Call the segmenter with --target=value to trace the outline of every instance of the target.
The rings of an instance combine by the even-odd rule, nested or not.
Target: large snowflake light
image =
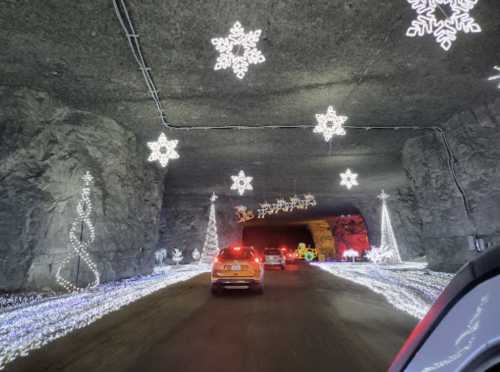
[[[499,90],[500,88],[500,74],[496,75],[494,75],[488,78],[489,81],[498,80],[499,80],[498,85]],[[499,72],[500,72],[500,66],[494,66],[493,68]]]
[[[469,11],[472,10],[479,0],[406,0],[417,13],[417,18],[413,21],[405,34],[410,37],[423,36],[427,34],[432,34],[443,49],[447,51],[451,48],[452,44],[456,39],[456,34],[460,31],[467,33],[476,33],[481,32],[481,28],[469,14]],[[435,12],[440,12],[444,19],[438,19]],[[446,14],[445,9],[450,9],[451,14]]]
[[[231,176],[233,183],[231,187],[231,190],[237,190],[239,194],[239,195],[243,195],[246,190],[253,190],[253,185],[252,187],[251,183],[254,177],[246,176],[244,171],[240,170],[237,176]]]
[[[162,167],[166,167],[170,159],[178,159],[179,155],[176,150],[176,147],[178,143],[178,140],[169,140],[164,133],[161,133],[157,141],[149,142],[147,144],[151,151],[151,153],[148,159],[149,162],[158,161]]]
[[[226,69],[231,68],[236,76],[240,79],[243,79],[247,72],[250,65],[263,63],[266,59],[261,52],[256,46],[259,40],[261,34],[261,30],[250,31],[246,34],[240,22],[237,21],[230,30],[229,35],[225,38],[213,38],[211,42],[220,54],[217,59],[214,70]]]
[[[340,173],[341,181],[340,180],[340,185],[344,186],[348,189],[350,189],[354,186],[358,186],[359,184],[357,180],[358,174],[354,173],[349,169],[345,169],[347,170],[343,173]]]
[[[342,136],[346,134],[343,124],[347,121],[348,117],[346,116],[337,115],[335,110],[334,110],[333,106],[329,106],[327,110],[326,114],[316,114],[317,125],[314,128],[313,133],[322,133],[326,142],[330,141],[334,135]]]

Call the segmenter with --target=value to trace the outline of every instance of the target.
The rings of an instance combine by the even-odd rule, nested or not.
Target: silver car
[[[284,271],[285,267],[286,262],[285,257],[282,252],[278,249],[272,248],[268,248],[264,250],[264,264],[267,266],[271,266],[280,267]]]

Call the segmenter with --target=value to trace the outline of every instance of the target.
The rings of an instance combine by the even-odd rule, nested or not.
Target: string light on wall
[[[80,199],[76,208],[78,214],[71,226],[69,234],[70,246],[74,250],[74,254],[68,255],[61,263],[56,272],[56,279],[57,283],[70,292],[79,291],[85,289],[92,289],[98,286],[100,282],[100,275],[95,264],[90,257],[88,250],[89,246],[95,241],[95,232],[93,224],[90,218],[92,211],[92,204],[90,198],[90,187],[94,179],[88,170],[82,178],[83,186],[81,190]],[[78,287],[78,281],[80,257],[94,276],[95,280],[83,288]],[[77,264],[76,279],[74,283],[64,278],[61,273],[62,269],[75,257],[77,258]]]
[[[357,180],[358,174],[356,173],[350,172],[352,171],[348,168],[344,173],[340,173],[341,181],[340,180],[340,185],[344,186],[348,189],[350,190],[353,186],[358,186],[359,184]]]
[[[444,50],[448,51],[451,47],[456,38],[458,31],[462,31],[465,33],[476,33],[481,32],[481,28],[470,15],[469,13],[479,1],[477,0],[406,0],[417,13],[417,18],[411,22],[411,24],[406,33],[407,37],[412,37],[428,35],[433,35],[436,40]],[[437,11],[443,14],[443,19],[439,19],[436,15]],[[450,10],[451,14],[446,13],[445,8]]]
[[[489,81],[498,80],[499,80],[497,87],[500,89],[500,74],[496,74],[498,75],[494,75],[488,78]],[[493,68],[499,72],[500,72],[500,66],[494,66]]]
[[[259,209],[257,209],[257,218],[262,219],[269,215],[273,215],[282,212],[291,212],[297,209],[304,210],[317,205],[314,195],[310,194],[305,194],[303,199],[301,199],[296,195],[289,198],[289,202],[281,198],[276,200],[276,202],[271,204],[267,202],[261,203]]]
[[[231,28],[227,37],[223,38],[212,38],[211,42],[219,53],[214,69],[217,70],[232,68],[233,72],[239,79],[243,79],[248,71],[249,65],[262,63],[266,60],[261,51],[256,48],[262,31],[259,29],[246,33],[240,22],[237,21]]]
[[[151,151],[148,161],[151,162],[158,161],[162,167],[166,167],[170,159],[178,159],[179,155],[176,150],[178,140],[169,140],[162,131],[157,141],[149,142],[147,144]]]
[[[237,190],[239,194],[240,195],[244,195],[245,190],[249,190],[249,191],[253,190],[253,187],[251,183],[253,181],[253,177],[247,176],[243,170],[240,170],[237,176],[231,176],[233,183],[230,189],[233,190]]]
[[[314,127],[313,132],[322,134],[326,142],[330,141],[333,136],[344,136],[346,133],[343,124],[347,121],[348,117],[347,116],[337,115],[337,114],[333,106],[329,106],[325,114],[316,114],[317,125]]]

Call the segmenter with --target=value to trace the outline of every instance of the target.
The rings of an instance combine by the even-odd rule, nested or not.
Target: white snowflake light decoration
[[[344,186],[348,189],[350,189],[354,186],[358,186],[359,184],[357,180],[358,174],[351,172],[351,170],[350,169],[346,169],[345,173],[340,173],[341,181],[340,180],[340,185]]]
[[[157,141],[149,142],[147,144],[151,151],[148,161],[151,162],[158,161],[162,167],[166,167],[170,159],[178,159],[179,155],[176,150],[176,147],[178,143],[178,140],[169,140],[164,133],[161,133]]]
[[[456,34],[460,31],[467,33],[476,33],[481,32],[481,28],[469,14],[469,12],[477,4],[478,0],[406,0],[417,13],[417,18],[411,22],[411,25],[405,34],[409,37],[423,36],[427,34],[432,34],[436,40],[444,50],[448,51],[456,39]],[[435,12],[441,12],[444,17],[443,19],[438,19]],[[451,14],[446,14],[443,6],[451,11]]]
[[[250,65],[263,63],[266,59],[261,52],[256,46],[259,40],[261,34],[261,30],[250,31],[246,34],[240,22],[237,21],[230,30],[228,37],[224,38],[213,38],[211,42],[219,53],[214,69],[216,70],[232,68],[233,72],[239,79],[243,79],[247,72]]]
[[[496,75],[494,75],[488,78],[489,81],[498,80],[499,80],[497,88],[498,87],[500,90],[500,74]],[[499,72],[500,72],[500,66],[494,66],[493,68]]]
[[[253,190],[253,185],[252,187],[251,183],[254,177],[246,176],[244,171],[240,170],[237,176],[231,176],[233,183],[231,187],[231,190],[237,190],[239,194],[239,195],[243,195],[246,190]]]
[[[329,106],[327,110],[326,114],[316,114],[317,125],[314,128],[313,133],[322,133],[324,138],[328,143],[334,135],[342,136],[346,134],[343,124],[347,121],[348,117],[346,116],[337,115],[335,110],[334,110],[333,106]]]

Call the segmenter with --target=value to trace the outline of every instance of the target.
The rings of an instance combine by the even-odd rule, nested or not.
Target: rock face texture
[[[146,158],[143,147],[137,145],[135,136],[109,118],[69,108],[43,92],[24,89],[1,88],[0,93],[0,192],[0,290],[37,289],[60,289],[55,282],[54,275],[61,261],[72,252],[68,239],[69,228],[75,216],[81,187],[81,177],[88,169],[95,178],[91,198],[94,208],[92,216],[97,238],[89,250],[101,273],[103,281],[150,272],[153,262],[153,251],[156,246],[161,195],[163,191],[163,180],[156,167],[144,165],[142,159]],[[80,286],[94,278],[82,263],[80,271]],[[62,273],[69,280],[75,277],[76,263],[74,259]]]
[[[441,138],[434,133],[408,140],[403,150],[403,160],[418,207],[418,213],[422,221],[422,242],[431,267],[437,270],[453,271],[476,254],[469,247],[467,236],[475,235],[483,238],[488,246],[498,245],[500,239],[500,99],[491,103],[485,104],[472,111],[466,111],[455,115],[443,125],[452,153],[457,180],[462,187],[470,207],[470,214],[466,212],[463,199],[449,171],[448,160]]]

